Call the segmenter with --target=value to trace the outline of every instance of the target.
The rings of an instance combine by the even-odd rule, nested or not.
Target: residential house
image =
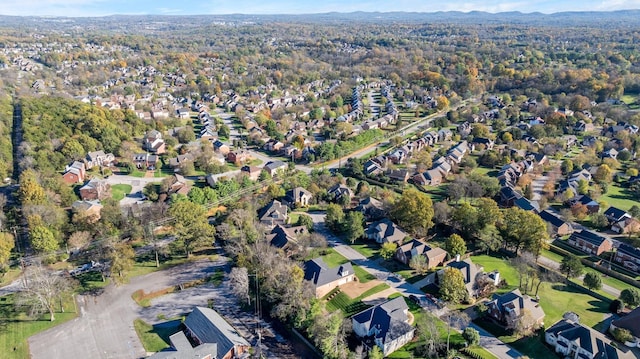
[[[579,121],[578,121],[574,127],[574,130],[577,132],[590,132],[595,130],[595,126],[591,123],[588,123],[583,120]]]
[[[154,154],[160,155],[166,152],[166,146],[164,141],[160,132],[156,130],[150,130],[145,136],[143,140],[143,149]]]
[[[276,176],[279,172],[284,172],[287,167],[287,166],[284,162],[276,160],[277,161],[270,161],[266,163],[263,169],[272,176]]]
[[[375,241],[380,244],[389,242],[399,244],[401,244],[406,237],[410,236],[389,219],[385,217],[385,219],[370,224],[365,233],[367,238]]]
[[[437,186],[441,184],[443,179],[443,175],[441,170],[436,169],[432,169],[420,174],[416,174],[413,178],[414,183],[421,185]]]
[[[354,195],[353,191],[348,187],[342,184],[337,184],[329,188],[327,192],[329,196],[333,198],[334,201],[338,202],[343,201],[348,202]]]
[[[190,117],[190,113],[188,108],[181,108],[176,110],[176,116],[181,119],[187,119]]]
[[[227,154],[227,161],[235,164],[240,165],[250,161],[254,158],[253,157],[249,151],[244,150],[240,150],[238,151],[232,151]]]
[[[386,173],[386,175],[390,180],[398,182],[407,182],[410,176],[410,172],[406,169],[398,169],[394,170],[391,170]]]
[[[270,227],[273,227],[279,224],[282,225],[286,224],[288,220],[288,207],[277,200],[272,200],[270,203],[259,211],[259,219],[261,223]]]
[[[271,152],[276,153],[282,150],[285,145],[285,144],[279,141],[274,139],[271,139],[265,143],[263,147],[263,149]]]
[[[193,347],[184,333],[181,331],[170,336],[169,339],[171,345],[171,349],[160,351],[147,358],[150,359],[215,359],[217,354],[217,344],[213,343],[204,343]]]
[[[146,153],[142,153],[133,155],[133,163],[136,167],[138,169],[151,170],[155,170],[157,167],[159,157],[157,155]]]
[[[525,197],[521,197],[517,199],[516,199],[514,203],[514,206],[530,212],[538,213],[539,211],[538,203],[535,201],[531,201]]]
[[[482,275],[483,271],[483,267],[473,263],[470,258],[468,258],[463,260],[462,261],[458,255],[455,260],[450,262],[446,264],[445,268],[447,267],[454,268],[458,270],[462,273],[465,285],[470,298],[476,297],[476,291],[477,287],[476,283],[478,278]],[[439,284],[444,273],[444,269],[440,269],[436,274],[436,283]]]
[[[385,217],[387,213],[382,202],[370,196],[368,196],[361,200],[356,208],[356,210],[360,212],[364,215],[367,220],[378,220]]]
[[[376,344],[386,357],[413,339],[415,331],[415,328],[409,325],[408,307],[403,297],[398,297],[384,303],[377,305],[357,314],[352,317],[352,324],[354,333],[363,340],[364,344],[370,349]]]
[[[259,167],[246,165],[241,168],[241,174],[247,175],[252,181],[256,181],[258,180],[263,169]]]
[[[223,156],[227,156],[228,155],[230,151],[230,147],[226,144],[219,140],[217,140],[212,143],[214,151],[219,153],[223,155]]]
[[[266,237],[272,246],[282,249],[289,253],[293,252],[298,250],[298,246],[297,242],[299,236],[308,233],[308,230],[306,226],[302,226],[286,227],[278,223]]]
[[[636,233],[640,232],[640,221],[633,217],[629,217],[615,223],[611,226],[611,230],[617,233],[621,234]]]
[[[97,222],[100,218],[101,210],[103,206],[97,201],[86,201],[83,200],[79,201],[75,201],[72,205],[72,211],[82,217],[87,218],[87,222],[92,223]]]
[[[173,194],[187,195],[191,188],[186,179],[182,175],[175,173],[171,178],[171,185],[169,186],[168,193]]]
[[[395,259],[406,265],[409,265],[412,258],[421,255],[427,259],[427,267],[430,269],[440,265],[446,260],[447,252],[438,247],[431,247],[421,240],[414,239],[409,242],[401,245],[396,250],[395,255]]]
[[[313,197],[312,193],[301,187],[296,187],[286,192],[285,200],[293,207],[306,207],[309,205],[310,201]]]
[[[102,167],[110,167],[115,159],[115,156],[111,153],[105,154],[104,151],[93,151],[88,153],[85,159],[85,168],[90,169],[97,166]]]
[[[185,330],[186,334],[197,346],[205,343],[215,343],[217,351],[215,359],[225,359],[238,358],[249,352],[250,346],[249,342],[240,336],[237,330],[222,318],[215,310],[204,307],[196,307],[187,317],[184,322]]]
[[[187,153],[182,155],[178,155],[177,157],[171,158],[169,160],[169,166],[175,171],[179,171],[180,167],[183,166],[188,163],[193,163],[195,160],[194,156],[190,153]]]
[[[612,206],[611,205],[604,213],[604,215],[608,220],[611,226],[626,219],[632,217],[630,214],[625,211]]]
[[[303,264],[304,270],[304,279],[313,285],[315,292],[316,298],[321,298],[328,294],[336,288],[342,285],[346,284],[355,280],[355,272],[350,262],[345,263],[332,268],[331,268],[325,263],[321,257],[319,257],[308,261]]]
[[[111,197],[111,190],[110,186],[107,181],[96,179],[92,179],[81,188],[80,188],[79,192],[80,194],[80,198],[85,201],[98,200],[102,200]]]
[[[495,144],[493,140],[486,138],[477,137],[472,140],[472,145],[473,143],[476,147],[479,145],[483,145],[485,150],[492,150]]]
[[[587,195],[581,195],[574,197],[569,200],[568,203],[571,207],[578,204],[586,206],[588,214],[598,213],[600,209],[600,204]]]
[[[626,346],[633,347],[640,347],[640,307],[638,307],[633,310],[625,315],[613,320],[610,325],[609,331],[612,332],[617,328],[624,329],[628,330],[633,336],[633,340],[628,342],[624,343]]]
[[[62,176],[63,181],[67,184],[83,183],[85,179],[86,172],[85,171],[85,167],[84,163],[78,161],[74,161],[73,163],[65,168],[65,171]]]
[[[523,198],[522,193],[510,186],[502,186],[499,192],[500,198],[500,205],[507,207],[512,207],[518,199]]]
[[[205,181],[209,187],[216,188],[217,186],[217,180],[214,174],[207,174],[205,177]]]
[[[371,176],[379,174],[383,172],[384,168],[378,163],[372,160],[367,160],[363,165],[363,171],[366,176]]]
[[[555,352],[564,357],[575,359],[617,359],[621,357],[619,352],[603,334],[589,327],[580,324],[569,319],[562,319],[553,325],[545,331],[545,342],[555,348]]]
[[[573,229],[570,223],[565,221],[547,210],[544,210],[537,214],[547,223],[547,226],[552,230],[554,235],[561,236],[568,235],[572,233]]]
[[[608,158],[617,159],[617,156],[619,152],[614,148],[609,148],[611,149],[606,150],[601,153],[601,157],[604,158]]]
[[[613,242],[608,238],[603,237],[593,232],[586,230],[580,230],[572,233],[566,243],[584,252],[595,255],[600,255],[605,252],[611,251],[613,247]]]
[[[640,272],[640,249],[632,246],[625,243],[620,243],[617,249],[614,253],[614,261],[620,264],[624,267],[636,272]]]
[[[545,314],[539,303],[528,296],[521,293],[518,288],[512,291],[501,295],[494,294],[493,299],[486,303],[488,316],[508,328],[514,328],[517,326],[519,319],[525,315],[530,315],[532,320],[531,325],[534,329],[542,326]]]

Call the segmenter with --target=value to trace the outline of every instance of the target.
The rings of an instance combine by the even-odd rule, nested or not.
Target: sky
[[[484,11],[493,13],[510,11],[551,13],[566,11],[608,11],[630,9],[640,9],[640,0],[494,0],[332,0],[182,0],[0,0],[0,15],[31,16],[104,16],[118,14],[138,15],[143,14],[178,15],[266,14],[301,14],[335,12],[372,11],[386,12],[393,11],[418,12],[455,11]]]

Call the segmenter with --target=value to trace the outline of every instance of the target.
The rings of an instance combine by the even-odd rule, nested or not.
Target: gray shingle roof
[[[414,330],[412,326],[406,323],[408,319],[406,312],[408,307],[403,297],[399,297],[368,309],[353,316],[352,320],[365,325],[370,333],[372,328],[375,329],[373,337],[382,339],[383,343],[392,341]]]
[[[249,347],[250,345],[244,338],[240,336],[238,332],[215,311],[211,309],[203,307],[196,307],[187,317],[184,323],[191,333],[202,343],[217,343],[217,353],[216,358],[222,358],[236,346],[245,346]]]
[[[319,287],[337,280],[347,275],[354,273],[354,270],[350,262],[348,262],[333,268],[329,268],[322,258],[315,258],[304,263],[305,276],[305,280],[310,281],[315,287]]]

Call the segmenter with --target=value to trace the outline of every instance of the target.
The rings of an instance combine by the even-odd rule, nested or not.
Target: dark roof
[[[582,230],[578,232],[573,232],[571,235],[570,240],[582,240],[588,242],[597,246],[599,246],[604,242],[608,240],[608,239],[597,234],[593,232],[585,230]]]
[[[215,311],[211,309],[203,307],[196,307],[187,317],[184,324],[195,337],[202,343],[217,343],[217,353],[216,358],[222,358],[237,345],[250,347],[250,345],[245,339],[240,336],[238,332]]]
[[[322,258],[315,258],[304,263],[305,276],[305,280],[309,281],[314,284],[315,287],[319,287],[326,284],[333,282],[343,277],[354,274],[354,270],[350,262],[345,263],[332,268],[329,268]]]
[[[563,225],[567,223],[567,222],[556,216],[547,210],[543,210],[545,211],[540,212],[539,215],[544,221],[556,227],[560,227]]]
[[[534,319],[538,320],[543,317],[545,314],[542,308],[528,296],[523,296],[519,289],[516,289],[503,295],[498,295],[494,294],[493,299],[488,305],[495,305],[501,312],[505,312],[508,308],[514,311],[518,317],[526,308]]]
[[[637,248],[632,246],[625,243],[620,243],[617,250],[619,252],[623,252],[629,255],[640,259],[640,248]]]
[[[274,200],[271,202],[260,211],[260,215],[259,217],[261,221],[267,221],[269,222],[278,221],[285,222],[288,211],[287,206],[283,205],[280,201]]]
[[[602,334],[592,329],[565,319],[558,322],[546,331],[547,333],[551,333],[558,337],[562,337],[577,344],[581,348],[593,354],[593,358],[604,359],[618,359],[619,355],[617,349],[610,345],[610,341]]]
[[[640,306],[619,319],[613,320],[611,324],[616,327],[626,329],[630,331],[635,337],[640,337]]]
[[[271,161],[267,163],[266,163],[264,167],[270,171],[276,170],[282,167],[284,167],[287,165],[283,162],[281,161]]]
[[[539,211],[537,203],[531,201],[524,197],[519,197],[514,203],[514,205],[526,211]]]
[[[477,265],[472,262],[470,258],[466,258],[468,259],[457,261],[452,261],[445,266],[454,268],[459,269],[463,275],[464,280],[465,284],[473,283],[477,275],[480,271],[480,269]]]
[[[611,206],[604,213],[605,216],[612,219],[619,220],[626,216],[629,216],[626,211],[619,209],[615,207]]]
[[[307,228],[305,226],[287,227],[277,224],[271,232],[266,238],[270,240],[270,244],[278,248],[283,248],[291,242],[296,243],[298,235],[303,234],[307,232]]]
[[[406,323],[408,319],[407,315],[408,307],[403,297],[401,296],[368,309],[353,316],[352,320],[358,323],[364,324],[368,330],[366,331],[370,333],[372,328],[376,329],[373,334],[374,338],[380,339],[382,343],[390,342],[414,330],[412,326]]]

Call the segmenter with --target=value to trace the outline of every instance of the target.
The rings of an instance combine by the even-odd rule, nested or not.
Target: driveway
[[[480,341],[479,345],[485,349],[489,351],[500,359],[504,359],[519,358],[524,356],[516,350],[510,347],[482,328],[473,323],[469,323],[469,327],[476,329],[480,334]]]
[[[149,292],[208,276],[216,270],[226,265],[226,258],[213,262],[208,260],[190,263],[165,270],[134,278],[129,284],[117,287],[110,284],[100,296],[83,295],[77,296],[77,307],[80,315],[75,319],[28,338],[32,358],[64,359],[73,358],[112,358],[116,359],[145,357],[147,353],[142,346],[132,324],[136,318],[142,316],[146,319],[155,316],[156,320],[159,312],[145,311],[134,302],[131,297],[132,293],[140,289]],[[175,311],[186,311],[186,306],[195,303],[195,298],[194,302],[190,302],[181,307],[174,307]],[[199,305],[207,305],[205,301]],[[168,314],[174,313],[168,310]]]

